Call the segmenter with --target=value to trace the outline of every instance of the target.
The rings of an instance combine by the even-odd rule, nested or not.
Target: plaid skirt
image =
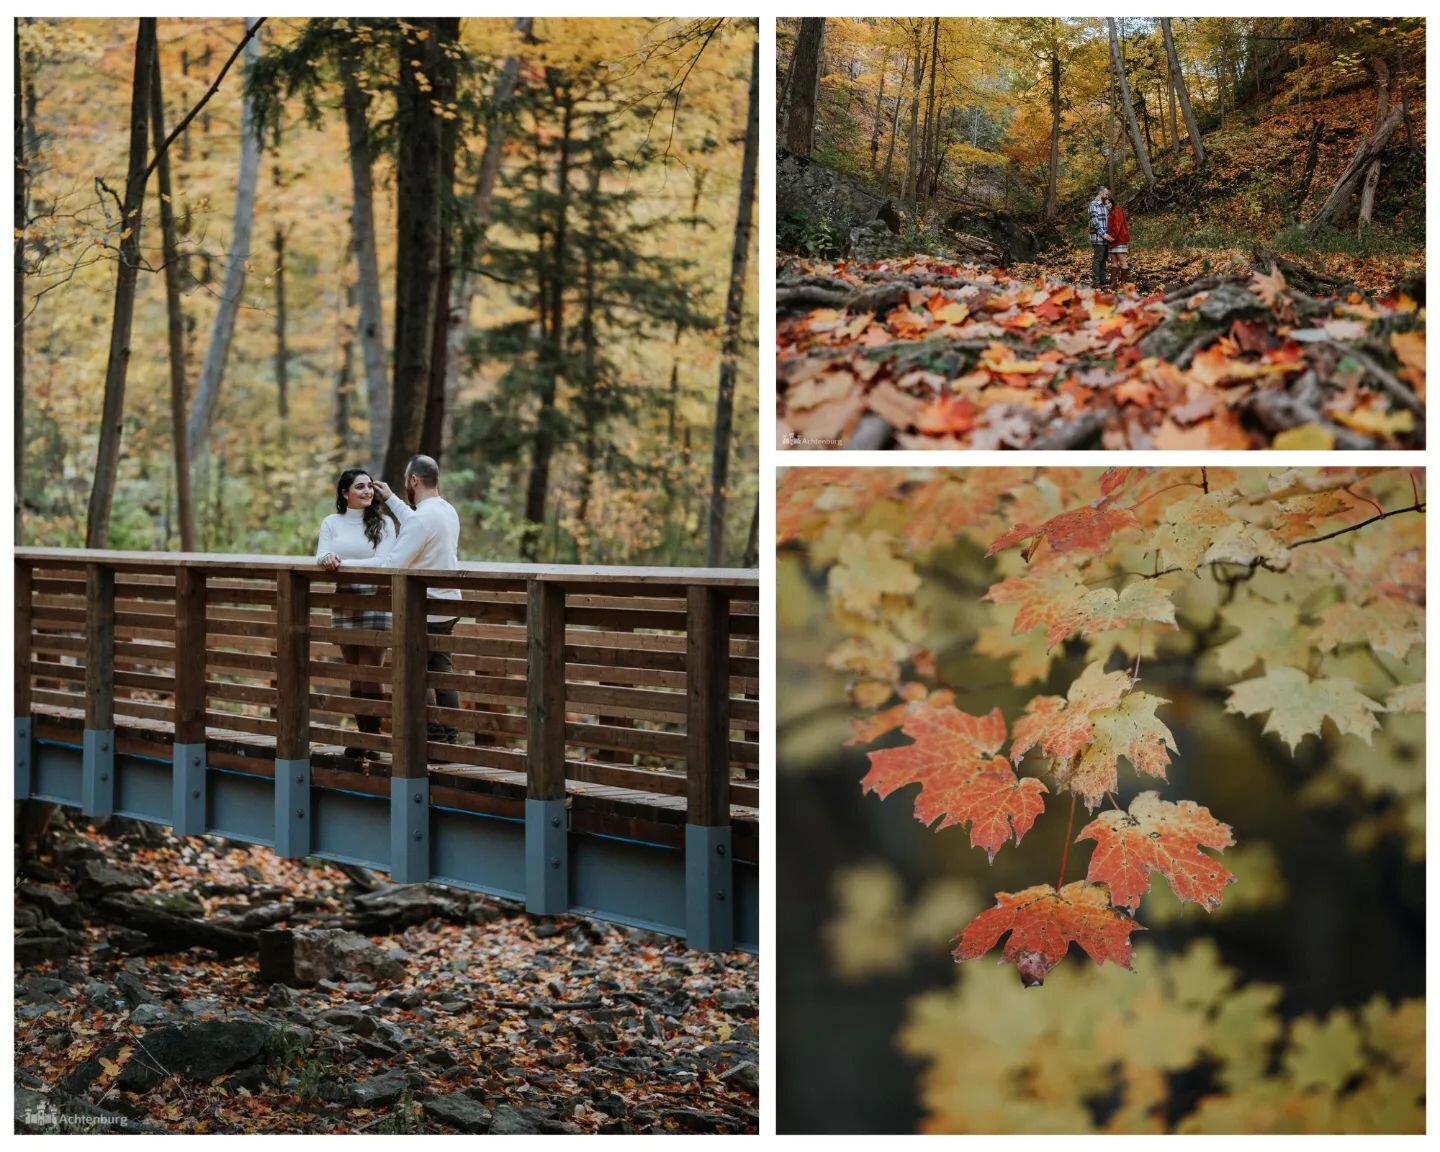
[[[332,608],[332,627],[339,629],[353,629],[390,630],[392,626],[392,613],[384,610],[361,610]],[[353,596],[368,595],[374,596],[379,590],[379,586],[362,584],[336,585],[336,593]]]

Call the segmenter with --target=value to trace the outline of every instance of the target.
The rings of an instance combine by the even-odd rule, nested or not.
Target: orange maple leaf
[[[1157,792],[1147,791],[1133,798],[1128,813],[1116,810],[1104,812],[1082,830],[1076,841],[1090,839],[1096,844],[1087,873],[1087,881],[1108,883],[1114,905],[1136,909],[1151,883],[1150,872],[1157,871],[1164,875],[1178,900],[1200,903],[1208,910],[1220,904],[1224,888],[1236,878],[1215,860],[1200,851],[1201,847],[1222,850],[1234,844],[1231,828],[1215,819],[1207,809],[1185,799],[1177,804],[1162,800]]]
[[[972,846],[984,848],[992,860],[996,851],[1013,835],[1017,843],[1043,810],[1044,783],[1029,778],[1018,781],[1008,761],[995,755],[1006,739],[1006,724],[998,707],[985,717],[972,716],[950,705],[926,701],[909,704],[902,730],[915,743],[870,753],[871,768],[862,782],[862,791],[875,793],[882,799],[908,784],[921,783],[914,810],[916,819],[937,831],[970,822]]]
[[[1077,549],[1096,549],[1117,532],[1139,523],[1127,510],[1110,507],[1091,507],[1087,506],[1060,513],[1036,527],[1023,523],[998,538],[987,551],[987,556],[1034,537],[1043,537],[1058,554]]]
[[[988,953],[1006,933],[1010,934],[1003,951],[1004,960],[1015,965],[1026,987],[1041,985],[1049,971],[1063,959],[1072,941],[1080,946],[1098,965],[1108,960],[1129,970],[1132,956],[1131,934],[1144,926],[1111,907],[1107,885],[1076,881],[1057,891],[1049,885],[1034,886],[1015,893],[997,893],[997,905],[981,913],[963,930],[953,954],[957,961],[973,959]]]

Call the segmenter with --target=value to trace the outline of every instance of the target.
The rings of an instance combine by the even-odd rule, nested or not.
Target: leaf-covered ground
[[[532,918],[513,905],[441,888],[408,889],[408,898],[431,898],[448,913],[371,939],[382,950],[403,952],[409,975],[398,981],[329,982],[307,989],[260,983],[254,954],[227,961],[200,949],[148,951],[142,934],[95,919],[77,889],[75,870],[49,858],[20,889],[16,918],[52,938],[63,935],[74,954],[16,968],[15,1039],[17,1126],[29,1115],[28,1130],[77,1131],[77,1115],[119,1117],[142,1130],[174,1133],[321,1132],[754,1132],[758,1130],[758,961],[749,955],[691,952],[681,941],[577,917]],[[291,906],[284,923],[292,928],[334,922],[354,910],[355,889],[341,871],[322,862],[281,860],[268,851],[208,837],[145,842],[86,833],[96,852],[70,851],[153,881],[144,896],[174,901],[202,919],[278,903]],[[173,1073],[145,1092],[122,1090],[124,1070],[153,1031],[235,1020],[257,1021],[268,1030],[264,1056],[208,1082]],[[108,1118],[94,1130],[115,1130],[120,1121]]]
[[[1424,309],[1404,293],[1376,297],[1285,259],[1256,269],[1237,259],[1200,278],[1188,267],[1170,271],[1182,283],[1165,291],[1106,291],[1038,269],[991,270],[920,256],[861,265],[786,259],[777,272],[777,405],[781,448],[1104,448],[1108,449],[1403,448],[1424,445]],[[1140,266],[1141,280],[1161,280]]]

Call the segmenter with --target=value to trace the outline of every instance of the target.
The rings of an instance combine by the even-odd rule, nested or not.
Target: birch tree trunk
[[[390,422],[390,397],[374,217],[373,160],[370,147],[367,111],[371,97],[359,87],[351,57],[342,56],[340,62],[352,191],[351,236],[357,267],[357,294],[359,306],[359,335],[368,417],[369,464],[373,468],[380,468],[388,442]]]
[[[1123,111],[1136,159],[1146,183],[1147,189],[1153,190],[1155,182],[1144,140],[1137,120],[1126,77],[1114,18],[1107,17],[1111,58],[1119,88]]]
[[[896,91],[895,105],[885,166],[881,181],[881,187],[888,192],[892,185],[892,169],[903,105],[903,91],[909,68],[910,59],[907,53],[902,59],[902,71]]]
[[[452,291],[448,305],[447,343],[445,365],[445,416],[442,440],[447,443],[453,439],[452,429],[458,400],[466,347],[471,329],[470,319],[476,290],[474,270],[483,260],[488,225],[521,62],[519,55],[506,58],[493,88],[487,121],[485,143],[474,188],[468,206],[469,235],[473,237],[456,262]],[[532,43],[533,17],[519,17],[514,22],[514,29],[525,43]]]
[[[255,118],[254,101],[248,91],[243,100],[241,152],[230,246],[220,298],[187,427],[190,454],[193,460],[204,451],[213,422],[245,282],[261,156],[261,140]],[[253,71],[262,51],[258,32],[247,41],[244,51],[246,77]],[[246,18],[247,31],[255,22],[255,18]]]
[[[1190,102],[1187,88],[1183,73],[1180,67],[1174,41],[1170,18],[1160,18],[1163,38],[1166,48],[1173,93],[1178,98],[1195,158],[1197,168],[1203,168],[1205,164],[1205,150]]]
[[[104,549],[108,540],[108,529],[118,466],[139,259],[147,153],[149,104],[156,49],[156,17],[139,19],[135,49],[127,177],[118,225],[120,238],[111,333],[107,362],[96,465],[87,512],[86,547]]]
[[[730,440],[732,427],[734,394],[741,335],[745,283],[752,233],[758,157],[759,79],[759,29],[756,20],[744,148],[727,297],[717,393],[707,530],[706,564],[715,568],[724,563],[725,530]]]

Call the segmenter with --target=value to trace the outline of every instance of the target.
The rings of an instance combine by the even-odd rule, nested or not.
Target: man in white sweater
[[[401,500],[384,481],[374,481],[374,487],[400,522],[400,533],[383,563],[385,567],[407,569],[454,570],[458,568],[459,517],[453,506],[440,495],[438,463],[432,458],[417,454],[407,465],[404,479],[407,502]],[[427,631],[433,635],[451,635],[460,617],[444,612],[433,612],[427,616]],[[428,725],[428,740],[458,744],[458,730],[449,724]],[[431,650],[427,666],[431,672],[453,673],[453,663],[449,653]],[[437,689],[435,695],[437,707],[459,709],[459,693],[451,689]],[[459,589],[430,587],[427,592],[431,602],[462,599]]]

